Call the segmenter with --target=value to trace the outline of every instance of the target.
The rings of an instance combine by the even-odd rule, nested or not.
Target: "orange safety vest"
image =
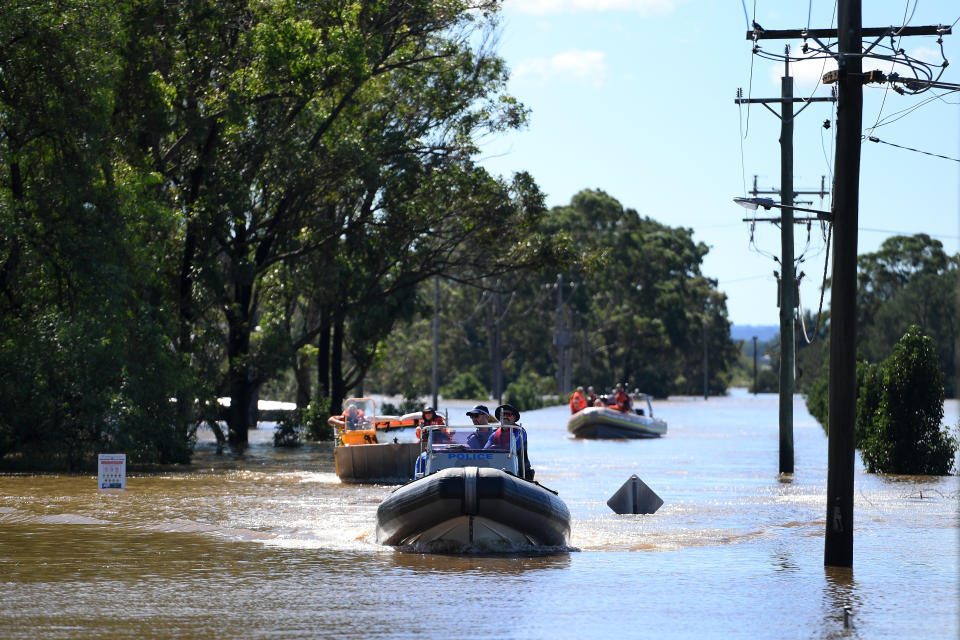
[[[615,408],[623,412],[630,412],[631,408],[631,401],[628,395],[624,392],[621,391],[616,393],[615,400]]]
[[[578,391],[576,391],[571,395],[570,402],[570,408],[572,414],[586,408],[587,404],[586,399],[584,395]]]

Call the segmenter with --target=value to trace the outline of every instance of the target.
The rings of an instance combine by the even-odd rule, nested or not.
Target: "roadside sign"
[[[126,489],[126,458],[125,454],[99,454],[98,459],[98,489]]]

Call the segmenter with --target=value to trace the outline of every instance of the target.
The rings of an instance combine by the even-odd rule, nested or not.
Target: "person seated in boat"
[[[586,391],[586,396],[587,406],[590,407],[602,406],[602,404],[595,392],[594,387],[589,386]]]
[[[583,386],[578,386],[570,397],[570,404],[571,414],[575,414],[588,406]]]
[[[632,401],[629,396],[625,391],[625,386],[621,383],[617,383],[614,398],[614,404],[611,408],[627,413],[632,413]]]
[[[368,420],[364,417],[364,412],[357,407],[356,404],[351,403],[347,407],[342,416],[342,420],[347,430],[352,430],[363,429],[368,424]]]
[[[509,404],[502,404],[495,409],[495,418],[502,423],[493,433],[484,449],[510,449],[510,442],[508,432],[513,431],[516,450],[522,461],[521,472],[524,479],[532,480],[535,472],[531,467],[527,453],[527,438],[525,430],[517,424],[521,414],[516,408]],[[515,426],[516,428],[508,429],[504,426]]]
[[[477,427],[474,432],[469,435],[467,439],[467,446],[472,449],[483,449],[488,441],[493,430],[492,427],[488,426],[491,419],[488,409],[485,405],[477,405],[472,409],[466,413]]]
[[[450,436],[446,429],[422,429],[418,428],[418,436],[425,442],[429,434],[433,432],[433,444],[445,443],[450,441]],[[432,406],[427,406],[422,412],[421,426],[424,427],[428,426],[445,425],[444,419],[440,416]]]

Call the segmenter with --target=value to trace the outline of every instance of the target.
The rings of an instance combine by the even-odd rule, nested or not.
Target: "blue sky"
[[[780,255],[780,229],[771,224],[741,222],[750,213],[731,201],[752,188],[755,174],[760,191],[780,187],[779,119],[761,105],[735,105],[737,88],[756,99],[778,97],[785,64],[751,55],[752,43],[746,40],[747,15],[767,29],[801,29],[835,27],[835,0],[505,0],[498,51],[512,71],[509,91],[532,111],[528,128],[485,141],[482,163],[496,174],[508,175],[517,170],[529,170],[547,195],[548,206],[567,204],[573,194],[584,188],[601,189],[640,213],[669,225],[694,228],[695,239],[711,247],[703,269],[728,296],[729,317],[736,324],[778,325],[774,255]],[[860,180],[859,253],[876,251],[889,235],[925,232],[939,239],[950,254],[960,252],[960,162],[891,146],[895,145],[960,159],[960,93],[933,90],[917,95],[900,95],[880,85],[864,87],[864,132],[883,142],[863,141]],[[833,127],[825,131],[823,121],[836,117],[830,103],[814,103],[795,119],[794,189],[819,190],[823,175],[830,189],[834,157]],[[960,17],[958,1],[870,0],[863,3],[863,27],[901,25],[953,25]],[[816,224],[810,231],[797,225],[795,254],[802,257],[801,306],[817,310],[825,260],[823,232]],[[821,60],[791,64],[796,95],[830,95],[817,81],[825,69]],[[939,69],[942,60],[935,36],[905,37],[898,46]],[[940,81],[960,84],[960,24],[942,42],[948,65]],[[760,41],[764,52],[781,54],[786,43],[797,54],[802,42]],[[798,196],[798,200],[813,200],[812,208],[830,210],[830,197]],[[864,68],[891,72],[891,62],[865,59]]]

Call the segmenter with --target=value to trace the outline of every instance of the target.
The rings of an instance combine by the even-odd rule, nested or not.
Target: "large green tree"
[[[176,223],[155,196],[158,176],[141,172],[120,159],[114,125],[122,64],[119,51],[127,34],[125,10],[104,2],[35,3],[12,0],[0,6],[0,403],[7,408],[0,419],[0,455],[17,454],[7,462],[77,468],[101,450],[129,451],[134,461],[185,460],[189,452],[189,429],[174,424],[171,391],[189,380],[169,344],[170,317],[165,312],[171,301],[157,266],[174,246],[168,241]]]

